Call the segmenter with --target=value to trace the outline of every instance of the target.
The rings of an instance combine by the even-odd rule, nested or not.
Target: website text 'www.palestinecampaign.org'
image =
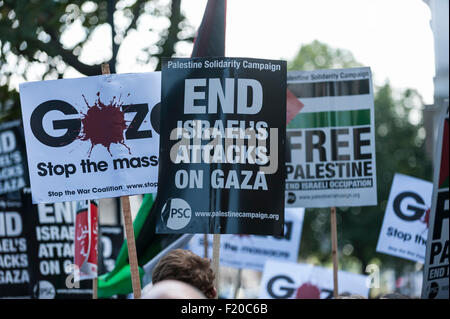
[[[260,220],[268,219],[272,219],[279,220],[279,216],[278,214],[274,214],[250,212],[240,212],[224,211],[226,212],[220,211],[217,211],[213,212],[195,212],[195,216],[200,217],[220,217],[237,218],[241,218],[262,219]]]

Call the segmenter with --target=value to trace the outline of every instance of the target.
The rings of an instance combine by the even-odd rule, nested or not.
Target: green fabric
[[[128,257],[127,241],[124,240],[112,271],[98,277],[98,298],[109,298],[115,295],[130,294],[132,291],[131,272]],[[136,239],[143,230],[147,220],[149,219],[149,215],[154,202],[152,194],[146,194],[143,199],[142,203],[133,223],[135,237]],[[140,242],[136,241],[136,247],[144,247],[144,251],[149,250],[157,253],[161,248],[160,242],[156,242],[154,246],[152,242],[153,237],[149,237],[149,242]],[[143,268],[139,267],[139,273],[142,284],[142,278],[144,274]],[[141,266],[148,261],[139,258],[138,263]],[[147,258],[155,255],[147,253],[142,256]]]
[[[141,268],[146,264],[168,245],[181,236],[180,234],[157,234],[155,232],[158,215],[154,210],[156,206],[154,204],[156,200],[152,194],[146,194],[140,208],[133,223],[138,261],[138,264]],[[132,293],[131,275],[128,258],[128,252],[127,243],[125,239],[118,256],[114,268],[112,271],[99,277],[98,283],[98,294],[99,298],[108,298],[114,295]],[[140,275],[141,282],[144,274],[143,271]]]
[[[138,237],[141,231],[150,212],[154,202],[152,194],[145,194],[143,200],[143,201],[133,223],[133,227],[135,236],[135,238]],[[129,264],[128,261],[128,255],[127,242],[125,239],[121,248],[115,263],[115,267],[110,273],[106,274],[105,279],[109,280],[111,278],[125,266]],[[138,245],[136,242],[136,246]]]
[[[109,298],[115,295],[124,295],[128,294],[132,292],[132,286],[130,265],[128,264],[121,268],[108,280],[105,278],[107,274],[98,277],[98,298]],[[144,270],[139,266],[139,274],[142,286],[142,278],[144,275]]]

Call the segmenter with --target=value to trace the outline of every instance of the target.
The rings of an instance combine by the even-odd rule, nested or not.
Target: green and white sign
[[[296,71],[288,72],[288,88],[305,106],[287,126],[286,145],[286,169],[287,173],[286,186],[286,207],[320,207],[343,206],[360,206],[377,205],[377,199],[373,91],[370,67],[360,68],[308,71]]]

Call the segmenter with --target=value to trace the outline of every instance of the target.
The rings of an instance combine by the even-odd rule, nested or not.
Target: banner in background
[[[114,267],[116,259],[119,255],[120,249],[124,241],[124,237],[123,226],[115,226],[105,225],[100,227],[101,234],[100,239],[101,250],[101,254],[103,257],[102,261],[98,266],[98,271],[99,275],[112,271]]]
[[[251,269],[262,272],[266,261],[269,260],[274,260],[296,262],[298,257],[304,217],[304,208],[285,208],[285,214],[284,237],[245,235],[236,234],[221,236],[220,263],[222,266],[247,269]],[[198,255],[204,257],[204,234],[196,234],[190,242],[188,248]],[[208,235],[208,258],[212,258],[212,253],[213,235]]]
[[[22,198],[27,196],[22,191],[29,191],[30,188],[7,194],[11,196],[0,195],[0,290],[0,298],[30,298],[29,290],[30,280],[29,268],[30,266],[28,243],[27,237],[30,231],[27,219],[29,216],[29,210],[25,207]]]
[[[333,270],[312,265],[282,262],[269,260],[265,265],[261,281],[259,298],[268,299],[331,299],[333,296]],[[342,271],[338,271],[338,278],[339,294],[346,292],[352,294],[356,294],[368,298],[369,294],[369,288],[366,284],[367,276]]]
[[[32,193],[33,203],[71,201],[114,197],[155,192],[157,185],[157,172],[159,145],[159,136],[155,128],[159,119],[159,112],[152,112],[160,101],[160,72],[150,73],[102,75],[75,79],[69,79],[22,83],[20,87],[20,94]]]
[[[432,199],[432,205],[429,220],[429,229],[427,242],[422,291],[422,298],[433,299],[449,299],[449,257],[450,259],[449,246],[449,124],[448,103],[447,106],[446,113],[442,112],[437,144],[436,148],[434,168],[434,185]]]
[[[237,58],[192,58],[188,59],[163,59],[162,78],[161,138],[157,209],[159,215],[157,233],[219,233],[277,235],[283,234],[284,210],[284,151],[286,119],[286,61]]]
[[[78,267],[74,264],[74,259],[75,243],[74,245],[75,232],[74,228],[76,208],[76,202],[64,202],[62,203],[44,203],[32,206],[38,208],[32,212],[36,215],[37,219],[34,232],[36,237],[30,240],[29,248],[33,259],[30,271],[32,293],[32,297],[38,299],[88,299],[92,298],[92,281],[78,281],[77,275],[76,271]]]
[[[306,207],[359,206],[377,205],[374,117],[374,104],[371,73],[370,67],[345,69],[288,72],[288,88],[304,105],[302,111],[295,116],[287,126],[286,145],[286,203],[287,207]]]
[[[428,226],[433,184],[429,182],[412,177],[400,174],[395,174],[391,188],[376,251],[398,257],[422,263],[425,261],[426,243],[428,232]]]
[[[0,124],[0,298],[30,298],[30,276],[29,269],[30,265],[28,237],[33,231],[32,227],[31,202],[27,201],[30,193],[26,161],[25,144],[21,122],[17,120]]]

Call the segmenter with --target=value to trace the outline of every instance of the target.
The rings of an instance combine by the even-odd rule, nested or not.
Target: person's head
[[[151,284],[145,287],[142,291],[142,295],[141,299],[206,299],[203,293],[196,288],[184,282],[179,281],[175,280],[163,280],[153,285]]]
[[[161,259],[156,266],[152,274],[152,280],[153,284],[169,279],[181,281],[191,285],[198,289],[208,298],[212,299],[216,297],[216,290],[214,286],[214,280],[215,276],[210,265],[210,260],[199,256],[188,250],[180,249],[176,249],[171,251],[163,257]]]

